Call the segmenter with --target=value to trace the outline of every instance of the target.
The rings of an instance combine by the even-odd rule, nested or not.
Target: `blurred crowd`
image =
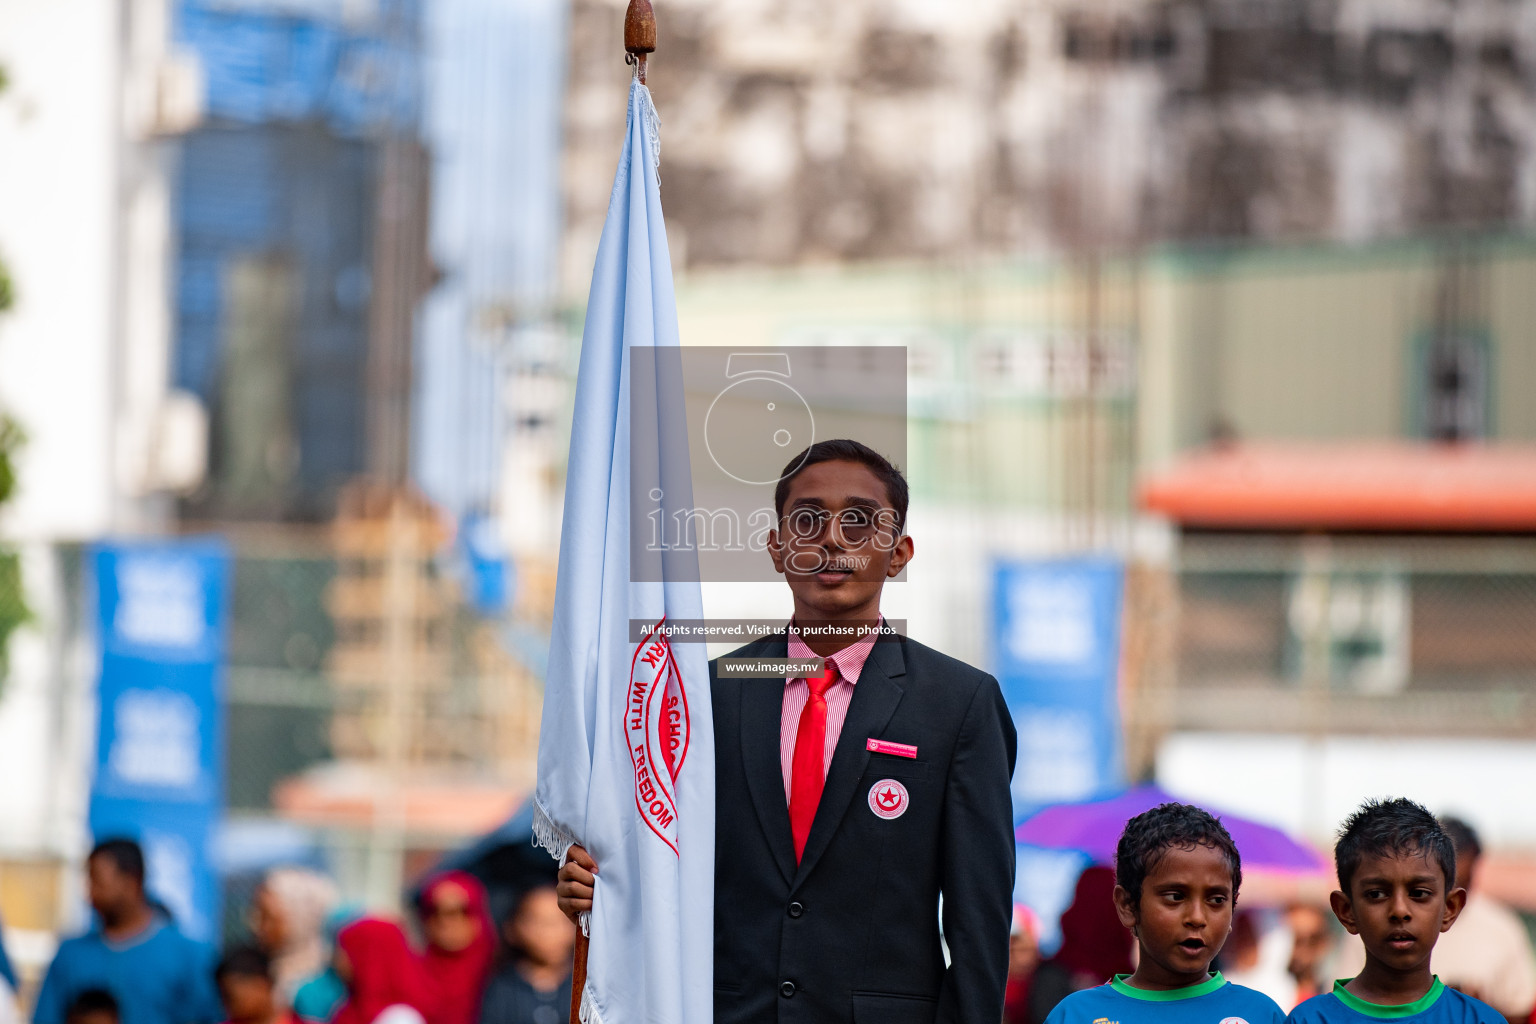
[[[1120,923],[1114,904],[1115,872],[1111,867],[1089,866],[1079,876],[1071,903],[1060,919],[1060,945],[1049,959],[1040,957],[1040,919],[1025,905],[1016,905],[1011,940],[1005,1024],[1042,1024],[1055,1006],[1072,993],[1134,970],[1137,945],[1132,933]],[[1314,995],[1330,991],[1335,979],[1354,977],[1364,962],[1363,948],[1342,929],[1326,902],[1296,902],[1287,906],[1237,910],[1230,935],[1215,964],[1227,980],[1265,993],[1287,1012]],[[1468,890],[1468,901],[1457,921],[1435,946],[1435,972],[1445,984],[1491,1004],[1513,1024],[1536,1024],[1536,952],[1520,916],[1477,888],[1477,866],[1483,850],[1477,832],[1463,820],[1445,817],[1441,824],[1457,846],[1457,885]]]
[[[456,870],[433,875],[419,888],[409,922],[369,914],[340,902],[333,882],[310,868],[283,867],[268,872],[251,899],[246,917],[250,939],[216,952],[182,935],[169,912],[146,891],[143,853],[135,842],[115,838],[98,844],[87,861],[89,898],[97,919],[91,931],[62,942],[38,992],[32,1024],[557,1024],[568,1019],[575,929],[560,911],[554,887],[538,885],[517,894],[499,921],[493,918],[486,890],[476,876]],[[1079,876],[1071,903],[1060,918],[1060,941],[1052,956],[1041,958],[1041,920],[1025,905],[1014,908],[1005,1024],[1041,1024],[1061,999],[1135,969],[1136,941],[1115,913],[1113,868],[1090,865]],[[1216,965],[1228,980],[1259,990],[1288,1010],[1360,970],[1362,954],[1324,903],[1297,902],[1288,906],[1240,909]],[[1488,1002],[1514,1024],[1536,1024],[1536,954],[1521,918],[1477,888],[1480,838],[1466,822],[1448,818],[1442,823],[1457,845],[1457,884],[1470,892],[1465,911],[1436,948],[1436,972],[1445,983]],[[0,998],[0,1024],[20,1024],[13,998]],[[0,992],[16,983],[0,945]]]
[[[247,914],[249,938],[217,952],[183,935],[169,911],[146,892],[144,855],[135,841],[115,839],[98,843],[87,860],[89,899],[97,920],[92,930],[62,942],[45,976],[32,1013],[33,1024],[547,1024],[568,1020],[575,931],[558,907],[553,884],[519,892],[500,921],[493,919],[485,887],[474,875],[457,871],[438,873],[420,887],[409,922],[371,914],[339,902],[335,885],[322,874],[306,868],[285,867],[269,871],[253,895]],[[13,1000],[0,999],[0,1024],[15,1010]]]

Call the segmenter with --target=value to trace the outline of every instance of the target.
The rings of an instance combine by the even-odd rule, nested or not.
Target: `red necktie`
[[[827,658],[822,676],[807,678],[810,694],[800,716],[792,761],[791,788],[789,812],[797,863],[801,859],[822,793],[825,780],[825,747],[828,711],[825,694],[838,677],[836,664]]]

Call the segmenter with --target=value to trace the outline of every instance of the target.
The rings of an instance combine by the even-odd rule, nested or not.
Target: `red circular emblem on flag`
[[[901,816],[907,810],[909,802],[908,792],[902,783],[894,779],[884,779],[874,784],[868,794],[868,804],[873,813],[883,819],[890,820]]]
[[[687,755],[690,725],[686,693],[665,632],[658,628],[637,646],[633,659],[624,712],[624,724],[635,774],[636,807],[646,824],[676,854],[678,850],[676,783]]]

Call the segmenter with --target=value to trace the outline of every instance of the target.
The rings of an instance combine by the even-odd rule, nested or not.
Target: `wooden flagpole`
[[[653,8],[650,0],[630,0],[626,11],[624,32],[626,55],[626,63],[636,64],[638,77],[642,84],[646,84],[647,55],[655,50],[656,40],[656,26]]]
[[[580,1008],[586,979],[589,937],[578,928],[574,953],[569,1024],[580,1024]]]
[[[637,78],[644,85],[647,80],[647,55],[656,49],[656,27],[653,7],[650,0],[630,0],[626,11],[624,27],[624,41],[627,63],[635,65]],[[571,1000],[569,1024],[580,1024],[580,1008],[587,975],[587,963],[590,939],[587,935],[578,930],[574,951]]]

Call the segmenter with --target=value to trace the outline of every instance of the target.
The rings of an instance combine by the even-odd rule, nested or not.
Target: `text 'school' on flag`
[[[714,827],[714,745],[705,645],[670,644],[663,630],[631,643],[630,620],[702,619],[698,569],[687,551],[655,555],[668,561],[637,572],[631,547],[630,512],[634,487],[659,487],[669,505],[691,507],[688,454],[679,375],[672,369],[678,344],[675,300],[659,195],[657,116],[647,88],[637,79],[631,85],[626,136],[594,269],[577,380],[555,606],[538,763],[535,839],[561,861],[572,842],[587,848],[599,866],[588,930],[590,946],[581,1013],[583,1024],[708,1024],[712,1015]],[[658,358],[632,361],[632,349],[652,346]]]

